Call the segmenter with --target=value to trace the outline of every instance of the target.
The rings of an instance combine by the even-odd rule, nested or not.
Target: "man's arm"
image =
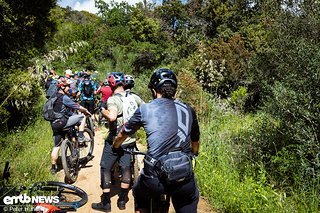
[[[193,154],[197,156],[198,156],[199,152],[199,145],[200,147],[199,141],[192,141],[191,145],[192,151]]]
[[[116,108],[106,109],[103,107],[99,110],[101,110],[101,114],[111,122],[115,121],[117,118],[118,112]]]
[[[125,139],[129,136],[127,135],[122,131],[119,131],[121,132],[117,135],[113,144],[113,148],[120,148],[121,144],[125,141]]]

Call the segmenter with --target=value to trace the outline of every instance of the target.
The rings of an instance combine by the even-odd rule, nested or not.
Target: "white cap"
[[[66,76],[67,75],[72,75],[72,70],[68,69],[65,71]]]

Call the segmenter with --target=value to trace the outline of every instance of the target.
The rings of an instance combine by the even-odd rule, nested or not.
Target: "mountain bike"
[[[98,104],[96,108],[95,106],[94,113],[95,120],[98,124],[98,126],[102,126],[103,124],[107,129],[108,127],[108,121],[109,123],[108,119],[104,118],[101,112],[100,113],[100,108]]]
[[[131,180],[131,188],[137,181],[139,176],[142,169],[142,167],[139,163],[138,157],[137,155],[139,154],[132,154],[132,152],[139,152],[139,151],[136,145],[134,147],[130,148],[126,148],[125,151],[130,154],[131,154],[130,164]],[[113,167],[111,171],[111,176],[112,184],[115,184],[116,180],[116,175],[120,180],[122,176],[121,170],[121,166],[116,162],[113,166]]]
[[[92,118],[90,117],[92,116],[86,116],[86,127],[92,131],[93,135],[94,137],[95,135],[95,126]]]
[[[94,137],[93,133],[90,129],[86,128],[84,130],[84,134],[85,138],[84,142],[80,143],[78,141],[78,135],[79,123],[76,124],[64,129],[64,131],[66,134],[65,138],[61,144],[61,154],[62,166],[64,170],[65,176],[65,183],[74,183],[77,179],[81,164],[84,165],[93,158],[94,141]]]
[[[150,198],[150,205],[149,213],[167,213],[169,212],[170,202],[170,194],[162,194],[156,197]],[[135,157],[135,159],[134,157],[136,163],[134,163],[133,173],[134,177],[134,184],[136,183],[140,174],[141,168],[142,170],[141,166],[138,165],[138,162],[137,155],[149,156],[144,152],[142,152],[135,150],[124,149],[124,152],[128,153]]]
[[[61,182],[49,181],[37,182],[28,187],[24,186],[11,186],[8,184],[10,175],[9,168],[10,170],[9,163],[7,160],[3,174],[2,179],[0,186],[0,212],[45,212],[49,213],[58,212],[63,212],[76,211],[80,207],[86,204],[88,200],[87,193],[81,189],[75,186]]]

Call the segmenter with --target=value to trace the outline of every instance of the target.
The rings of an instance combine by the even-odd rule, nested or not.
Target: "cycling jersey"
[[[94,92],[92,92],[91,96],[89,97],[87,97],[84,93],[84,81],[86,80],[84,80],[80,82],[78,87],[78,91],[82,92],[81,93],[80,100],[83,101],[83,100],[94,101]],[[94,82],[92,81],[91,80],[92,91],[94,91],[98,90],[97,89],[97,88]]]
[[[102,86],[97,90],[97,94],[101,93],[102,97],[101,98],[101,102],[103,102],[107,101],[109,97],[111,97],[113,92],[112,91],[110,87],[111,86]]]
[[[124,133],[131,134],[137,131],[142,126],[143,126],[147,136],[148,150],[148,155],[156,159],[165,154],[171,149],[175,147],[181,147],[183,152],[190,153],[191,151],[190,145],[192,140],[193,142],[199,141],[200,132],[199,131],[199,127],[196,115],[193,109],[188,105],[176,100],[161,98],[157,98],[150,102],[151,103],[142,104],[134,114],[124,128]]]

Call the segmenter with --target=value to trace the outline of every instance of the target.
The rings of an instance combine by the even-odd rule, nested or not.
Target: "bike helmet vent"
[[[125,81],[124,74],[121,72],[113,72],[109,74],[108,79],[108,80],[110,87],[114,88],[120,85],[125,86]]]
[[[169,69],[165,68],[159,68],[154,71],[152,75],[148,86],[149,88],[157,90],[159,88],[166,82],[170,82],[175,86],[173,87],[177,88],[177,79],[173,71]]]

